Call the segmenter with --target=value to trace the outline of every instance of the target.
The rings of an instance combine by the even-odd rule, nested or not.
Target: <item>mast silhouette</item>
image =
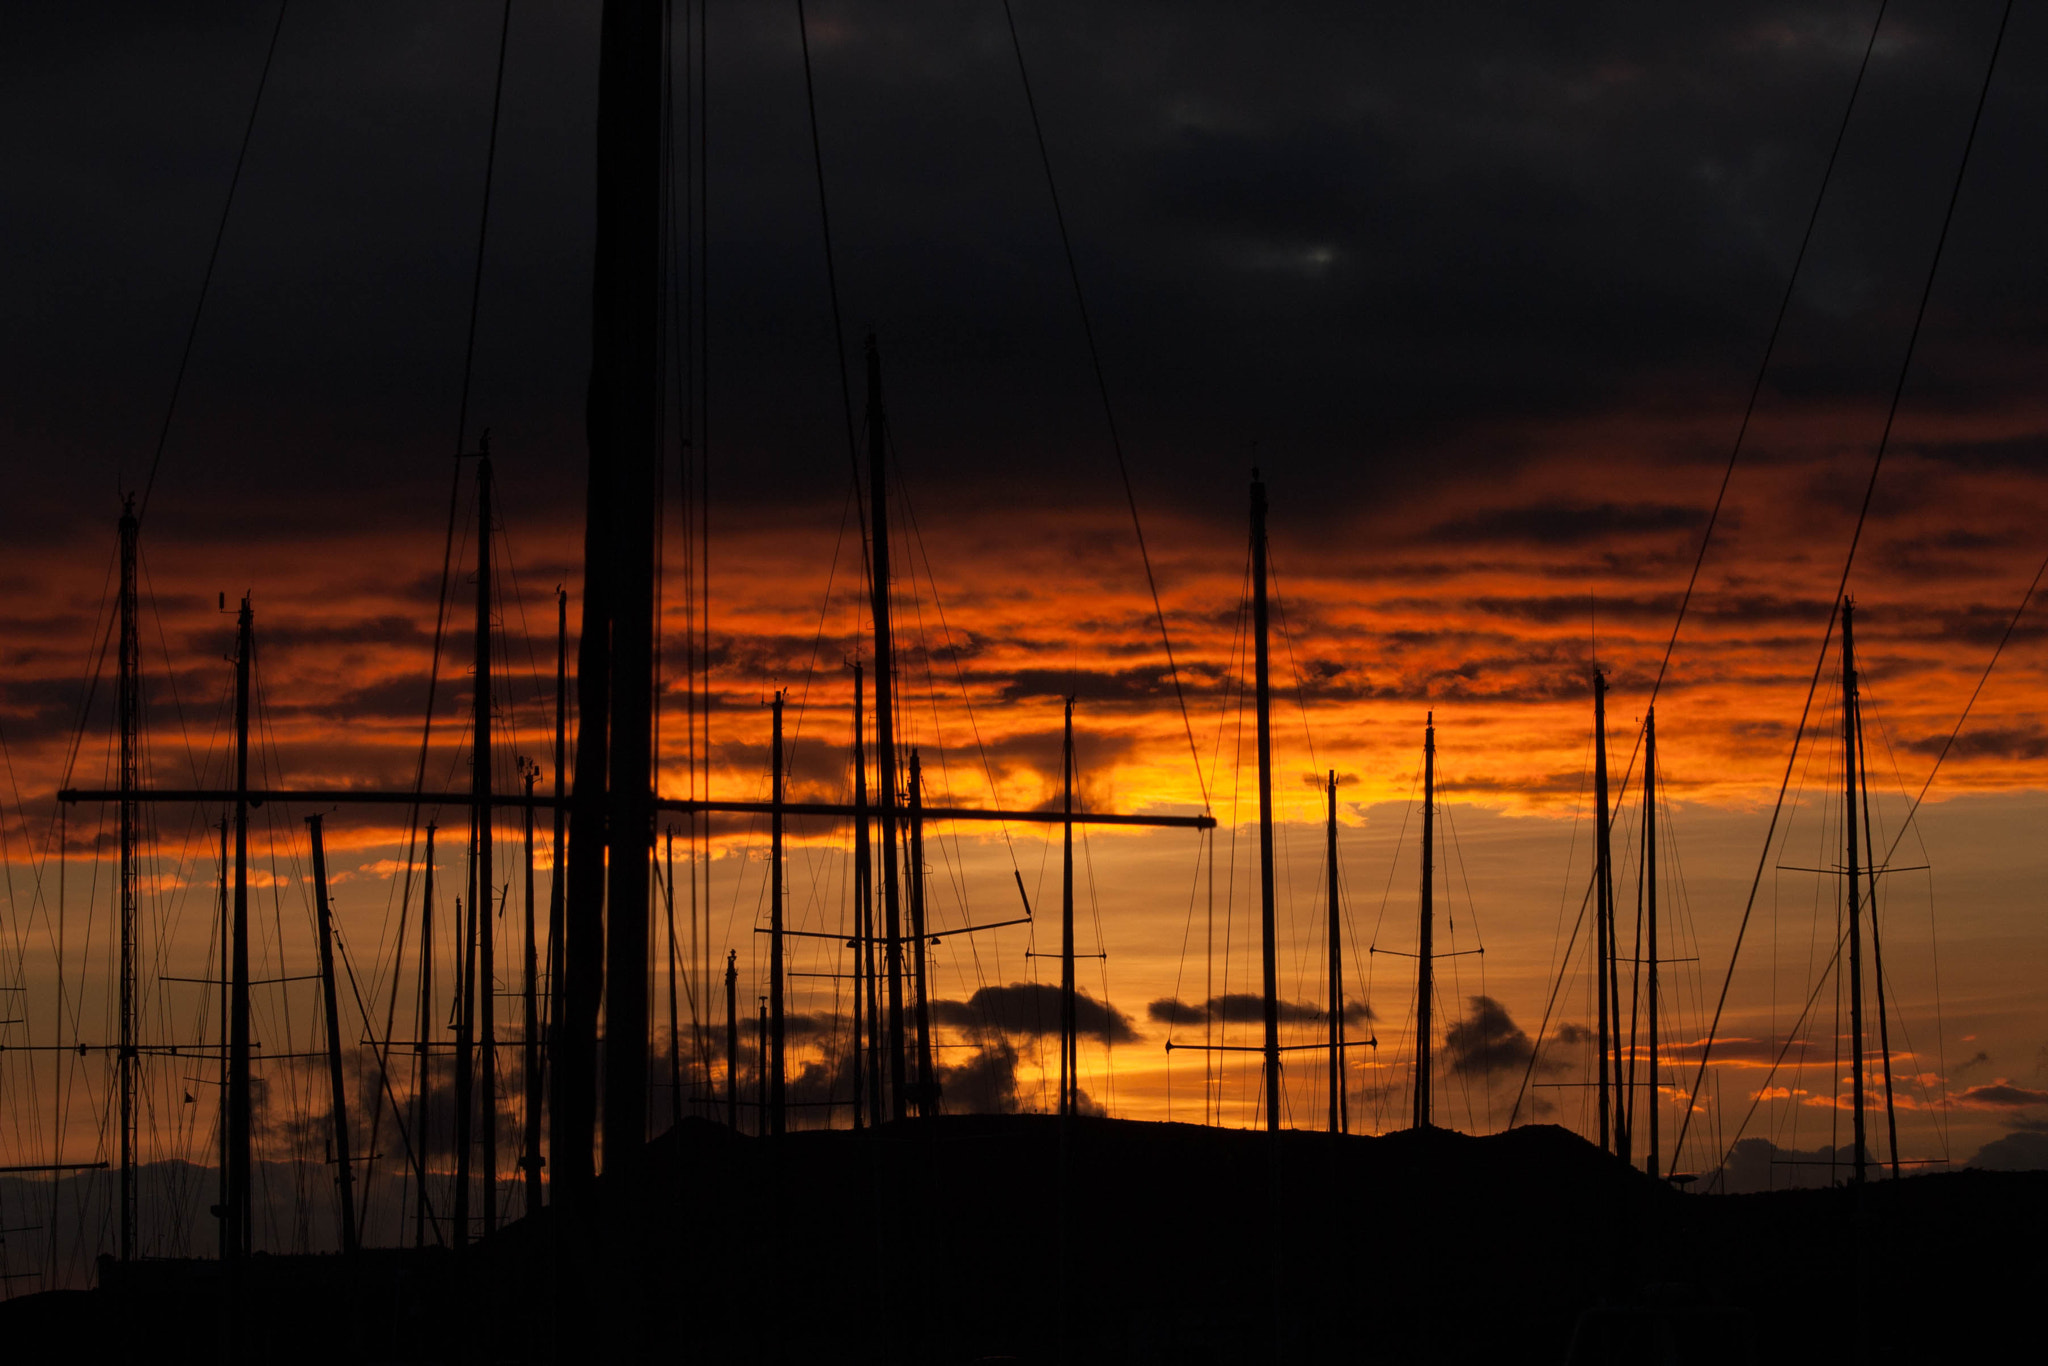
[[[419,1183],[415,1204],[415,1246],[424,1248],[428,1229],[428,1195],[425,1178],[431,1169],[431,1106],[432,1076],[430,1039],[439,1022],[435,1010],[433,980],[434,947],[433,930],[434,854],[436,824],[430,820],[425,827],[425,861],[421,915],[421,965],[414,1045],[419,1067],[415,1101],[415,1143],[418,1154]]]
[[[909,903],[914,971],[914,1019],[917,1054],[917,1076],[913,1094],[917,1113],[921,1118],[935,1112],[938,1100],[938,1086],[934,1070],[931,1041],[927,967],[926,877],[924,859],[922,781],[918,749],[911,748],[908,767]]]
[[[342,1248],[346,1256],[354,1257],[360,1248],[355,1211],[351,1150],[338,995],[334,961],[334,933],[323,837],[323,817],[318,814],[306,817],[314,879],[316,921],[330,1090],[331,1139],[335,1166]]]
[[[1417,1045],[1413,1124],[1417,1130],[1432,1127],[1433,933],[1434,753],[1433,712],[1429,712],[1426,720],[1423,818],[1421,844],[1421,877],[1418,946]]]
[[[1348,1096],[1344,1079],[1343,1054],[1346,1047],[1340,928],[1340,903],[1338,889],[1337,821],[1337,776],[1334,769],[1327,774],[1327,879],[1328,899],[1329,1103],[1328,1129],[1332,1134],[1348,1132]]]
[[[1074,778],[1073,697],[1065,699],[1062,782],[1063,840],[1060,1029],[1060,1089],[1059,1114],[1067,1116],[1078,1112],[1078,1060],[1074,909],[1073,794]]]
[[[738,1045],[736,951],[729,951],[724,980],[726,1007],[726,1103],[728,1128],[735,1133],[739,1132],[738,1104]]]
[[[853,1103],[852,1126],[858,1130],[867,1119],[880,1124],[879,1079],[868,1062],[869,1039],[875,1032],[872,989],[872,868],[866,768],[863,731],[864,671],[859,659],[853,660],[852,762],[855,806],[854,857],[853,1022],[851,1058]]]
[[[119,1046],[117,1056],[119,1099],[119,1258],[125,1263],[136,1256],[137,1219],[135,1078],[137,1065],[136,912],[135,866],[137,845],[137,805],[131,794],[119,801],[119,925]],[[119,626],[117,708],[119,780],[125,793],[137,786],[140,699],[137,570],[138,521],[132,496],[126,500],[119,523]]]
[[[664,909],[667,958],[666,962],[670,1090],[670,1118],[672,1126],[681,1124],[683,1116],[683,1090],[679,1024],[678,987],[679,950],[675,930],[675,894],[673,853],[674,829],[671,825],[665,832],[664,847],[665,862]],[[693,999],[693,1018],[695,1014],[695,1003]]]
[[[768,1131],[778,1136],[786,1132],[784,897],[784,818],[781,810],[784,794],[783,747],[784,694],[777,689],[772,702],[771,755],[771,792],[774,809],[771,815],[769,1016],[770,1026],[768,1068],[769,1104]]]
[[[1654,1178],[1661,1174],[1659,1095],[1659,956],[1656,818],[1657,802],[1657,767],[1654,704],[1646,710],[1645,737],[1643,865],[1646,937],[1645,941],[1646,1007],[1648,1040],[1647,1087],[1643,1099],[1648,1111],[1647,1173]]]
[[[474,653],[472,779],[475,820],[475,880],[470,913],[477,943],[477,974],[468,984],[477,1015],[480,1040],[480,1092],[477,1121],[481,1128],[483,1231],[487,1237],[496,1229],[497,1115],[497,1082],[495,936],[496,896],[493,836],[491,589],[493,522],[493,473],[486,432],[481,438],[477,466],[478,519]]]
[[[1267,503],[1265,487],[1255,468],[1251,488],[1254,635],[1255,639],[1255,700],[1258,772],[1263,1009],[1263,1042],[1266,1124],[1269,1133],[1280,1129],[1281,1086],[1278,1019],[1277,954],[1275,903],[1274,833],[1272,798],[1267,566]]]
[[[1844,755],[1844,819],[1847,882],[1846,901],[1849,955],[1853,1133],[1852,1180],[1859,1185],[1867,1180],[1865,1063],[1863,1000],[1861,913],[1863,886],[1858,821],[1861,792],[1858,758],[1860,732],[1853,632],[1854,602],[1845,596],[1842,606],[1842,700]]]
[[[568,686],[567,591],[556,588],[558,622],[554,747],[553,810],[547,950],[546,1042],[548,1061],[543,1064],[542,1095],[549,1100],[548,1111],[552,1117],[549,1066],[561,1047],[563,987],[566,940],[564,923],[567,861],[566,826],[568,807],[566,799]]]
[[[475,1143],[475,1048],[474,1015],[476,971],[478,890],[476,880],[474,809],[472,812],[469,847],[468,908],[458,896],[455,906],[459,951],[455,983],[456,1037],[454,1140],[455,1174],[451,1216],[452,1245],[461,1252],[470,1241],[472,1159]]]
[[[1869,924],[1877,1004],[1882,1072],[1884,1082],[1889,1161],[1894,1181],[1901,1176],[1884,972],[1875,891],[1877,870],[1873,863],[1868,872],[1869,898]],[[1861,719],[1860,685],[1856,700],[1856,740],[1859,768],[1863,778],[1861,803],[1865,850],[1874,851],[1868,781],[1868,761]]]
[[[251,1130],[252,1112],[248,897],[249,730],[251,657],[253,652],[253,609],[245,594],[238,613],[235,665],[235,742],[234,869],[229,980],[229,1055],[227,1112],[227,1198],[222,1207],[225,1259],[239,1267],[251,1247]]]
[[[1626,1155],[1627,1142],[1614,1105],[1619,1059],[1614,1037],[1619,1001],[1614,959],[1614,924],[1605,704],[1607,687],[1604,673],[1597,666],[1592,671],[1595,718],[1596,871],[1595,977],[1598,1000],[1597,1048],[1599,1129],[1601,1150]]]
[[[530,1217],[538,1213],[542,1203],[541,1148],[542,1080],[539,986],[539,955],[535,885],[535,842],[533,792],[541,770],[523,757],[519,764],[527,801],[523,811],[525,917],[524,922],[524,976],[522,1035],[524,1070],[524,1152],[520,1164],[524,1174],[525,1214]]]
[[[866,341],[871,534],[871,612],[875,650],[876,792],[880,821],[879,861],[882,868],[888,990],[888,1048],[892,1115],[900,1120],[908,1115],[903,1010],[902,911],[897,859],[897,791],[893,708],[894,660],[890,608],[890,557],[887,479],[887,429],[883,403],[879,350],[872,332]]]
[[[230,1261],[229,1214],[230,1207],[231,1131],[229,1098],[231,1089],[230,998],[229,944],[231,939],[229,819],[224,813],[217,823],[219,842],[217,926],[221,950],[220,973],[215,983],[219,989],[220,1048],[218,1058],[218,1156],[216,1180],[218,1256],[223,1263]]]

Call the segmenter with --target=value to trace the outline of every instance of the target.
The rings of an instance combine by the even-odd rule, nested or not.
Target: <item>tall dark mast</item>
[[[769,1132],[780,1135],[786,1132],[785,1011],[784,988],[785,966],[784,939],[784,821],[781,808],[784,797],[783,744],[784,694],[777,689],[772,702],[771,747],[771,810],[769,1041]]]
[[[136,801],[130,795],[137,787],[139,724],[139,668],[137,566],[138,520],[130,497],[119,520],[119,630],[117,708],[120,789],[124,794],[119,803],[119,1052],[119,1239],[121,1261],[130,1261],[136,1254],[137,1220],[136,1159],[137,1121],[135,1100],[137,991],[136,986],[136,911],[135,866],[137,839]]]
[[[335,1165],[343,1253],[353,1257],[358,1250],[358,1231],[356,1226],[351,1150],[338,995],[334,961],[334,934],[323,839],[323,816],[307,816],[314,881],[316,918],[330,1089],[331,1138]]]
[[[876,1032],[872,1010],[863,1010],[873,1002],[868,975],[872,967],[872,868],[863,728],[864,668],[857,659],[852,663],[854,688],[852,727],[852,757],[855,815],[854,847],[853,1030],[851,1062],[853,1102],[852,1127],[863,1127],[864,1108],[872,1103],[872,1123],[880,1124],[879,1078],[867,1064],[867,1039]]]
[[[433,984],[434,941],[433,934],[434,852],[436,826],[431,820],[425,827],[425,862],[421,914],[421,961],[415,1043],[418,1065],[414,1136],[418,1159],[419,1186],[415,1206],[415,1246],[424,1247],[428,1230],[428,1195],[425,1181],[431,1166],[432,1032],[438,1027]]]
[[[230,1000],[229,944],[231,939],[229,821],[224,814],[218,823],[219,845],[219,866],[217,921],[221,952],[219,986],[220,1037],[218,1088],[219,1107],[216,1217],[219,1259],[224,1263],[231,1259],[229,1174],[232,1125],[230,1121],[231,1066],[230,1023],[232,1015]]]
[[[1073,730],[1074,698],[1065,700],[1064,715],[1062,809],[1064,816],[1063,830],[1060,1034],[1061,1045],[1059,1114],[1070,1115],[1078,1111],[1078,1057],[1074,914],[1073,797],[1075,760]]]
[[[1854,658],[1853,626],[1854,602],[1845,597],[1842,606],[1842,695],[1845,799],[1844,814],[1847,883],[1846,904],[1849,954],[1853,1135],[1853,1180],[1860,1185],[1867,1180],[1865,1065],[1863,1006],[1861,913],[1863,880],[1858,825],[1861,789],[1858,761],[1858,689]]]
[[[769,1120],[769,1068],[768,1064],[769,1042],[769,1003],[766,995],[757,997],[757,1029],[756,1110],[755,1132],[757,1136],[766,1133]]]
[[[1612,1069],[1619,1056],[1613,1045],[1614,1022],[1618,1017],[1618,995],[1614,993],[1612,871],[1605,711],[1606,679],[1596,666],[1592,672],[1595,714],[1596,861],[1595,878],[1596,921],[1595,930],[1595,974],[1598,999],[1597,1020],[1598,1098],[1600,1145],[1603,1151],[1618,1152],[1625,1148],[1613,1106]]]
[[[914,1020],[918,1070],[915,1086],[915,1101],[920,1117],[935,1113],[939,1097],[931,1044],[927,958],[928,926],[926,916],[926,884],[923,832],[921,768],[917,749],[913,748],[909,756],[908,785],[909,861],[910,891],[909,902],[914,972]]]
[[[1876,887],[1875,844],[1872,828],[1867,776],[1868,762],[1861,721],[1860,687],[1856,703],[1856,739],[1859,768],[1863,776],[1862,811],[1864,845],[1871,861],[1866,873],[1866,883],[1870,889],[1869,906],[1869,923],[1878,1018],[1882,1073],[1884,1084],[1889,1160],[1893,1180],[1901,1176],[1885,985],[1885,979],[1875,891]]]
[[[1345,1006],[1342,971],[1337,841],[1337,774],[1333,769],[1327,774],[1327,829],[1328,947],[1329,1133],[1348,1132],[1348,1095],[1345,1087],[1343,1062]]]
[[[1434,843],[1434,728],[1432,711],[1426,719],[1424,793],[1421,847],[1421,880],[1418,942],[1417,1057],[1414,1090],[1414,1128],[1421,1129],[1432,1127],[1433,1041],[1433,875]]]
[[[234,872],[229,981],[228,1198],[222,1209],[230,1260],[238,1262],[247,1257],[251,1243],[251,1134],[252,1106],[249,974],[248,859],[250,677],[253,648],[253,609],[246,595],[239,609],[235,663],[236,791],[234,810]]]
[[[667,950],[666,966],[670,1088],[670,1125],[680,1125],[683,1117],[683,1088],[679,1025],[678,986],[679,951],[675,931],[675,897],[673,852],[674,830],[672,826],[665,831],[664,909]]]
[[[662,112],[666,10],[653,0],[607,0],[601,26],[591,367],[585,416],[589,455],[582,627],[578,666],[579,729],[570,822],[563,1021],[552,1154],[557,1198],[582,1205],[592,1175],[599,1010],[604,1010],[604,1154],[606,1170],[631,1185],[646,1132],[648,882],[652,822],[653,548],[659,484]],[[620,1352],[637,1352],[638,1325],[620,1316]],[[637,1257],[635,1233],[612,1243],[620,1259]]]
[[[543,1108],[539,995],[539,955],[535,879],[534,789],[540,772],[538,765],[522,758],[519,765],[526,798],[523,814],[525,917],[524,922],[524,976],[522,1035],[524,1070],[524,1132],[521,1165],[525,1178],[525,1214],[530,1217],[538,1213],[542,1203],[541,1117]]]
[[[458,895],[454,906],[459,945],[455,989],[454,1159],[455,1169],[451,1217],[453,1246],[459,1250],[466,1248],[470,1240],[472,1161],[474,1147],[475,1079],[475,1003],[477,972],[477,910],[479,899],[476,878],[474,814],[472,810],[469,850],[468,910],[465,915],[463,899]]]
[[[882,867],[887,969],[889,988],[887,1035],[893,1118],[902,1119],[908,1114],[903,1011],[902,913],[897,858],[897,782],[893,717],[894,661],[890,611],[890,556],[887,479],[887,428],[883,404],[879,351],[872,333],[866,343],[868,394],[868,445],[870,466],[871,562],[871,611],[875,644],[876,788],[880,820],[879,861]]]
[[[1655,719],[1653,704],[1646,711],[1645,734],[1643,867],[1646,935],[1645,941],[1646,1007],[1648,1037],[1647,1089],[1643,1098],[1648,1111],[1647,1170],[1652,1177],[1660,1176],[1659,1067],[1659,948],[1658,944],[1656,802],[1657,794]]]
[[[554,804],[552,833],[547,948],[546,1042],[549,1059],[553,1059],[561,1047],[562,1012],[565,953],[564,919],[567,860],[566,825],[569,810],[566,802],[568,669],[567,593],[557,588],[558,636],[553,786]],[[548,1093],[549,1137],[556,1137],[553,1125],[553,1091],[549,1084],[560,1073],[558,1068],[542,1079]]]
[[[470,915],[476,931],[479,959],[477,976],[469,983],[477,1014],[480,1040],[480,1094],[477,1120],[481,1127],[483,1230],[487,1237],[496,1228],[497,1121],[497,1054],[495,1024],[495,926],[497,901],[493,852],[492,769],[492,604],[493,474],[487,435],[481,440],[477,468],[478,516],[474,657],[472,788],[475,816],[476,874]]]
[[[729,951],[724,981],[726,1005],[726,1094],[728,1127],[734,1132],[738,1133],[738,1048],[736,951]]]
[[[1256,726],[1259,781],[1259,818],[1265,1093],[1267,1130],[1277,1132],[1280,1127],[1281,1089],[1278,1019],[1277,951],[1275,907],[1274,828],[1272,808],[1271,743],[1267,568],[1267,492],[1255,469],[1251,489]]]

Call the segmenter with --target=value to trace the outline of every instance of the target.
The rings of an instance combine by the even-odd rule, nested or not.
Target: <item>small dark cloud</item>
[[[2048,730],[2039,725],[1996,727],[1974,731],[1967,729],[1956,735],[1951,746],[1947,733],[1925,735],[1906,741],[1903,748],[1922,755],[1939,756],[1946,748],[1948,761],[1985,758],[2032,762],[2048,756]]]
[[[1699,525],[1705,516],[1701,507],[1689,505],[1549,502],[1492,510],[1438,524],[1427,534],[1430,541],[1490,545],[1516,541],[1554,547],[1606,542],[1621,536],[1687,530]]]
[[[1993,1083],[1970,1087],[1954,1097],[1955,1104],[1972,1107],[1998,1109],[2018,1108],[2038,1104],[2048,1104],[2048,1091],[2034,1090],[2015,1086],[2001,1077]]]
[[[934,1023],[966,1030],[989,1030],[1033,1036],[1057,1035],[1060,1028],[1060,988],[1050,984],[1020,982],[979,988],[966,1001],[936,1000],[930,1003]],[[1110,1043],[1133,1043],[1139,1037],[1129,1017],[1110,1003],[1098,1001],[1085,991],[1076,990],[1076,1028],[1083,1037],[1103,1039]]]
[[[1017,1077],[1018,1052],[1012,1043],[1002,1040],[979,1049],[970,1059],[958,1064],[937,1066],[938,1078],[945,1109],[951,1113],[976,1113],[1009,1114],[1020,1110]]]
[[[1189,1025],[1207,1022],[1230,1024],[1262,1022],[1264,1017],[1264,997],[1254,993],[1231,993],[1213,997],[1201,1004],[1183,1002],[1175,998],[1161,998],[1148,1003],[1146,1016],[1154,1022],[1171,1025]],[[1311,1002],[1281,1000],[1278,1004],[1278,1020],[1284,1024],[1325,1022],[1328,1016],[1324,1007]],[[1347,1022],[1361,1024],[1376,1018],[1366,1003],[1353,1001],[1346,1004],[1344,1015]]]
[[[1581,1045],[1595,1041],[1595,1032],[1584,1025],[1570,1022],[1559,1024],[1552,1037],[1555,1043],[1570,1045]]]
[[[1518,1072],[1527,1068],[1534,1053],[1533,1045],[1526,1032],[1513,1021],[1508,1011],[1490,996],[1471,996],[1467,1016],[1451,1025],[1446,1035],[1446,1047],[1452,1070],[1458,1074],[1488,1077],[1500,1073]]]

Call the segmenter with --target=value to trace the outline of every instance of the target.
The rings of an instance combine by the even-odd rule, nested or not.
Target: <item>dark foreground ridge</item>
[[[14,1360],[165,1362],[233,1359],[220,1336],[240,1326],[242,1358],[321,1362],[534,1362],[584,1359],[969,1363],[977,1361],[1167,1363],[1351,1360],[1662,1362],[1809,1361],[1850,1348],[1870,1360],[1937,1358],[1968,1346],[1984,1317],[1966,1306],[2022,1306],[2044,1269],[2036,1230],[2048,1214],[2048,1173],[1954,1173],[1870,1187],[1729,1197],[1678,1195],[1553,1126],[1477,1138],[1443,1130],[1341,1138],[1087,1118],[1032,1116],[960,1116],[759,1141],[693,1120],[651,1144],[647,1189],[605,1192],[608,1205],[638,1217],[648,1250],[630,1275],[655,1337],[647,1353],[579,1352],[605,1336],[605,1320],[557,1310],[547,1219],[517,1222],[460,1261],[441,1251],[367,1251],[352,1271],[340,1256],[253,1258],[244,1312],[232,1316],[215,1262],[104,1263],[100,1289],[23,1297],[0,1307],[0,1337]]]

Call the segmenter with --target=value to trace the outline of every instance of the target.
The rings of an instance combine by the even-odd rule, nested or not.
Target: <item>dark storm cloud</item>
[[[2048,1091],[2034,1090],[2015,1086],[2002,1079],[1993,1083],[1970,1087],[1952,1097],[1956,1104],[1976,1108],[2008,1109],[2048,1103]]]
[[[1249,443],[1308,518],[1521,461],[1532,449],[1531,423],[1648,401],[1735,412],[1860,52],[1867,13],[1760,0],[1685,11],[1599,0],[1542,7],[1473,2],[1436,6],[1031,3],[1017,16],[1142,499],[1208,511],[1234,506]],[[156,496],[185,528],[311,527],[358,515],[436,530],[457,399],[497,32],[490,7],[385,3],[289,12]],[[812,46],[845,314],[880,328],[905,465],[934,518],[961,495],[1046,505],[1118,500],[1003,21],[992,8],[840,2],[814,6]],[[0,389],[18,476],[0,534],[43,540],[103,515],[147,461],[275,11],[251,4],[37,7],[18,15],[0,64],[12,262]],[[765,498],[831,528],[839,508],[844,456],[796,27],[788,12],[734,6],[711,14],[712,327],[721,499],[734,509]],[[578,504],[597,10],[533,4],[513,13],[471,424],[493,428],[511,524]],[[1797,400],[1867,395],[1887,381],[1996,15],[1989,2],[1892,16],[1779,355],[1778,388]],[[1941,283],[1946,322],[1915,383],[1944,400],[2001,397],[2037,370],[2043,283],[2028,261],[2048,188],[2023,170],[2043,99],[2032,33],[2017,29],[1986,117]],[[1595,519],[1630,537],[1685,530],[1684,506],[1617,499],[1446,523],[1451,535],[1569,544]],[[1667,462],[1718,459],[1718,441],[1657,452]],[[1961,446],[1931,458],[1961,462],[2024,458]]]
[[[1527,542],[1542,546],[1574,546],[1649,533],[1693,530],[1706,516],[1700,508],[1682,505],[1549,502],[1496,510],[1441,523],[1428,532],[1429,539],[1457,543],[1493,544]]]
[[[1231,1024],[1263,1021],[1264,997],[1251,993],[1231,993],[1213,997],[1202,1003],[1186,1003],[1173,998],[1160,998],[1147,1004],[1147,1017],[1156,1023],[1171,1025],[1204,1023]],[[1282,1024],[1313,1023],[1326,1021],[1329,1013],[1316,1003],[1284,1000],[1277,1002],[1278,1020]],[[1366,1003],[1354,1001],[1346,1003],[1344,1014],[1347,1023],[1362,1024],[1375,1018]]]
[[[939,1065],[937,1071],[943,1102],[950,1113],[1016,1113],[1020,1107],[1016,1074],[1019,1057],[1014,1045],[1005,1040],[981,1048],[964,1063]]]
[[[1446,1034],[1446,1050],[1453,1072],[1483,1077],[1521,1072],[1528,1067],[1534,1051],[1532,1043],[1525,1031],[1513,1021],[1508,1011],[1492,998],[1482,995],[1469,998],[1467,1016],[1451,1024]]]
[[[934,1022],[963,1030],[990,1030],[1030,1036],[1057,1035],[1060,1029],[1060,992],[1056,985],[1022,982],[978,988],[966,1001],[937,999],[930,1003]],[[1111,1043],[1133,1043],[1138,1037],[1128,1016],[1112,1004],[1098,1001],[1085,991],[1076,991],[1076,1027],[1083,1037],[1104,1039]]]
[[[1949,734],[1931,734],[1904,741],[1903,748],[1924,755],[1941,755],[1946,751],[1949,761],[1981,757],[2015,760],[2037,760],[2048,755],[2048,729],[2036,724],[1971,730],[1967,728],[1954,736],[1952,746]]]

